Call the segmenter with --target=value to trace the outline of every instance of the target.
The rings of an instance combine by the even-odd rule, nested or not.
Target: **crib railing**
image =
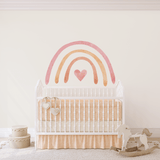
[[[86,133],[91,133],[89,132],[96,133],[104,133],[115,132],[115,122],[117,123],[116,126],[120,126],[119,125],[122,119],[123,118],[118,116],[120,116],[120,105],[122,105],[122,101],[115,101],[114,99],[110,100],[102,99],[82,99],[82,97],[77,98],[73,99],[69,99],[69,97],[62,98],[64,99],[59,99],[58,106],[58,108],[62,111],[60,111],[59,115],[55,116],[52,115],[50,107],[49,109],[44,109],[42,105],[43,100],[41,98],[39,101],[39,108],[38,112],[37,119],[39,119],[39,125],[37,125],[37,130],[38,132],[53,133],[75,133],[80,132],[85,134]],[[51,99],[47,100],[52,104],[52,108],[54,108],[55,104],[55,100]],[[97,123],[98,129],[99,130],[95,130],[95,123]],[[64,122],[63,126],[64,126],[62,131],[62,121]],[[83,126],[83,130],[81,129],[81,125]],[[106,122],[107,123],[107,127],[105,127]],[[49,124],[49,128],[51,129],[48,129],[48,123]],[[69,127],[67,128],[67,122]],[[101,130],[100,127],[100,122],[101,124]],[[42,115],[42,111],[43,109],[43,113]],[[86,127],[86,123],[87,121],[87,125]],[[53,130],[52,126],[54,126]],[[110,130],[110,126],[112,126],[111,128]],[[63,107],[62,105],[63,102]],[[115,109],[116,106],[116,111]],[[43,123],[43,128],[42,126]],[[58,131],[57,129],[58,126]],[[44,128],[46,129],[41,129]]]
[[[40,81],[39,81],[36,88],[36,113],[35,120],[36,126],[35,131],[36,129],[36,135],[117,135],[117,132],[115,132],[115,126],[125,123],[124,110],[123,87],[119,81],[115,88],[94,88],[82,87],[84,88],[78,87],[66,87],[62,88],[58,87],[44,87]],[[37,106],[42,103],[44,97],[59,97],[59,103],[58,107],[62,110],[61,111],[58,116],[53,116],[50,109],[45,109],[41,106],[43,105]],[[52,107],[54,107],[55,103],[52,99],[48,100],[52,103]],[[117,109],[115,111],[115,102]],[[67,109],[69,106],[69,114]],[[71,107],[73,111],[71,114]],[[119,116],[121,111],[121,117]],[[73,118],[70,118],[72,114]],[[39,116],[39,121],[37,120]]]
[[[48,86],[44,87],[42,84],[42,83],[39,79],[36,89],[36,97],[84,97],[90,97],[94,98],[99,97],[109,97],[110,99],[116,97],[123,98],[123,87],[120,81],[119,80],[116,86],[112,88],[113,87],[94,87],[96,88],[83,87],[63,86],[65,87],[50,86],[52,87]]]

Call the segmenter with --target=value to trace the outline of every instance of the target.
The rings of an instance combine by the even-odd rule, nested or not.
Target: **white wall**
[[[160,128],[160,103],[159,99],[160,93],[160,65],[159,61],[160,57],[160,11],[49,11],[0,11],[0,91],[1,95],[0,102],[0,128],[6,128],[18,124],[25,124],[29,127],[34,127],[34,88],[38,79],[41,79],[44,85],[45,75],[49,64],[56,51],[63,45],[73,41],[82,40],[92,42],[101,48],[109,58],[111,62],[117,78],[121,80],[125,89],[126,111],[126,123],[132,128],[141,128],[145,127],[152,128]],[[74,82],[77,85],[89,85],[93,86],[93,76],[90,72],[91,69],[87,62],[83,62],[83,67],[80,62],[77,62],[74,67],[80,70],[87,68],[87,74],[91,79],[86,78],[81,84],[76,79],[72,71],[70,80],[68,86]],[[67,52],[67,49],[57,60],[52,71],[50,85],[54,85],[54,75],[60,61]],[[63,79],[63,74],[61,74],[61,79],[60,84],[64,86]],[[103,76],[98,68],[98,76]],[[100,78],[98,86],[102,84],[102,78]],[[108,74],[108,68],[104,62]],[[77,53],[78,56],[82,54]],[[99,53],[94,54],[99,55]]]

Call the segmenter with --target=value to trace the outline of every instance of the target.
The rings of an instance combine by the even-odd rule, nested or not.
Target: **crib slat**
[[[50,107],[50,133],[51,131],[52,122],[51,117],[51,110],[52,104],[52,100],[50,99],[51,106]],[[51,94],[49,94],[51,98],[52,96],[52,91],[50,87],[49,91],[51,91],[49,93]]]
[[[60,104],[60,123],[59,130],[61,133],[61,99],[59,100]]]
[[[57,88],[56,97],[59,97],[60,92],[59,88]]]
[[[71,121],[71,101],[69,99],[69,133],[71,131],[70,126],[71,128],[71,123],[70,125]]]
[[[109,129],[109,100],[107,100],[107,132],[111,131]]]
[[[105,89],[103,89],[103,93],[102,95],[104,98]]]
[[[49,93],[50,97],[52,97],[51,88],[49,89],[50,95]]]
[[[111,89],[111,96],[113,96],[113,89]]]
[[[98,102],[98,133],[99,131],[99,126],[100,128],[99,121],[99,99]]]
[[[40,132],[42,132],[42,100],[40,100]]]
[[[52,122],[51,115],[51,110],[52,104],[52,100],[50,100],[51,105],[50,108],[50,133],[51,131]]]
[[[89,97],[92,97],[92,89],[90,87],[89,92]]]
[[[55,117],[55,133],[56,131],[57,126],[56,121],[56,115]],[[56,100],[54,100],[54,103],[56,109]]]
[[[119,102],[117,100],[117,129],[119,125]]]
[[[90,132],[90,100],[88,100],[88,132]]]
[[[85,131],[85,100],[83,100],[84,110],[83,117],[84,115],[83,120],[84,118],[84,123],[83,128],[84,126],[84,133]]]
[[[47,132],[47,109],[45,109],[45,132]]]
[[[114,132],[114,100],[112,98],[112,132]]]
[[[103,105],[102,103],[103,107],[103,133],[104,131],[104,100],[102,101]]]
[[[49,145],[50,144],[49,135],[48,137],[48,150],[50,148]]]
[[[64,130],[66,133],[66,100],[64,100]]]
[[[62,89],[61,91],[61,95],[63,98],[64,94],[64,89]]]
[[[68,96],[68,89],[66,88],[65,92],[65,96]]]
[[[79,133],[81,130],[81,121],[80,120],[81,116],[80,113],[81,115],[80,106],[80,99],[79,101]]]
[[[47,87],[46,90],[46,97],[48,97]]]
[[[45,132],[47,132],[47,109],[45,109]],[[48,91],[46,87],[46,97],[48,97]],[[47,103],[47,98],[46,101]]]
[[[95,124],[95,100],[93,98],[93,132],[95,132],[95,126],[94,128]]]
[[[74,133],[75,131],[75,111],[76,101],[74,99]]]
[[[108,89],[106,89],[107,96],[108,98],[109,92],[108,94]]]

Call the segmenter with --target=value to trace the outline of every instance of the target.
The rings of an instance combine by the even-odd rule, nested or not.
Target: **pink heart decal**
[[[74,73],[77,78],[81,81],[82,81],[85,76],[86,76],[87,72],[86,70],[82,70],[81,73],[79,70],[75,70]]]

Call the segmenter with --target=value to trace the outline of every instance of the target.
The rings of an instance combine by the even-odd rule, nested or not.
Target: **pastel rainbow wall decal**
[[[112,82],[113,83],[115,83],[115,75],[111,64],[108,58],[105,54],[99,47],[92,43],[85,41],[76,41],[74,42],[73,42],[66,44],[59,49],[56,53],[52,59],[50,63],[46,74],[45,83],[48,84],[49,82],[51,71],[54,64],[57,58],[62,51],[68,47],[76,45],[86,45],[91,47],[98,51],[103,57],[105,60],[108,66]],[[105,81],[104,85],[106,86],[107,84]]]
[[[101,70],[103,77],[103,83],[105,87],[107,84],[107,76],[105,68],[101,60],[94,54],[93,53],[86,50],[78,49],[80,50],[74,50],[68,53],[62,60],[57,70],[57,72],[55,78],[55,83],[58,83],[59,81],[59,79],[60,73],[65,62],[70,55],[75,53],[80,52],[85,53],[93,57],[97,62]]]
[[[97,72],[95,66],[92,62],[92,61],[85,57],[80,57],[76,58],[73,60],[72,61],[69,65],[67,69],[65,74],[64,81],[66,84],[68,82],[70,70],[72,66],[75,62],[80,60],[84,60],[90,63],[91,67],[92,66],[94,78],[94,83],[97,84],[98,83],[98,79]]]

